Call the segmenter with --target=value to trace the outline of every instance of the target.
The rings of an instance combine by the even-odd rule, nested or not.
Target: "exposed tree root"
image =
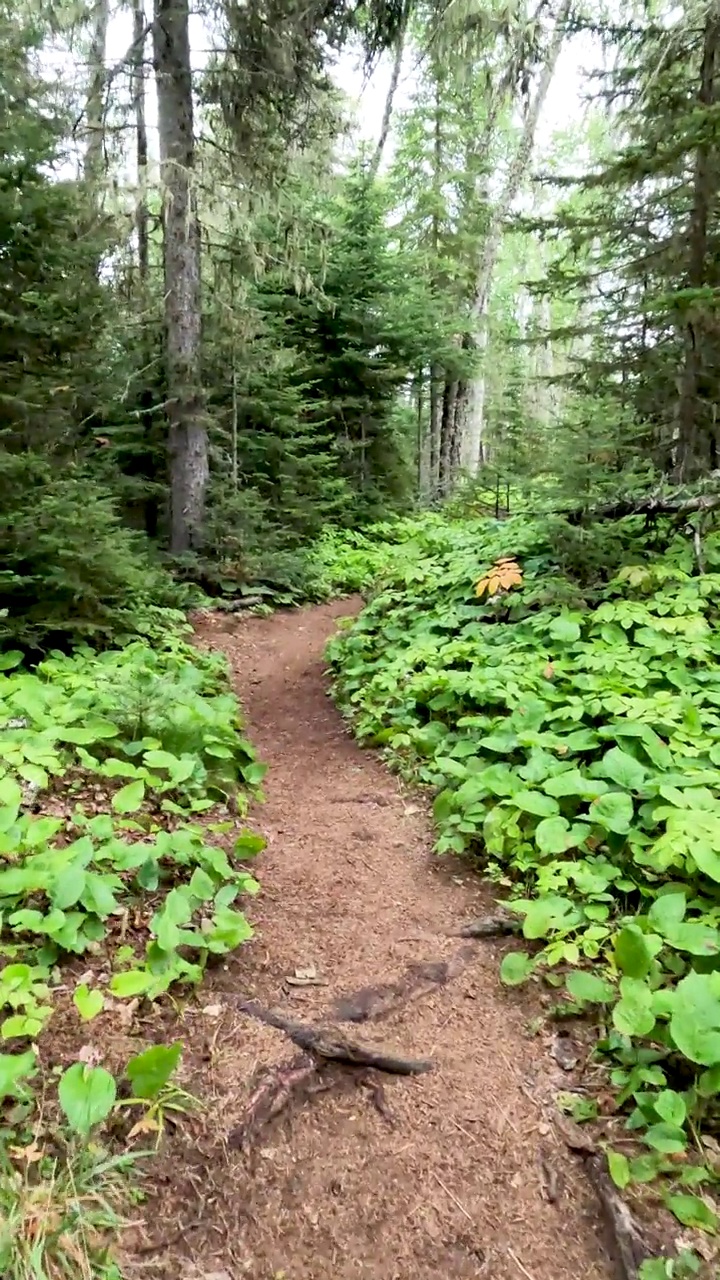
[[[637,1280],[639,1269],[643,1262],[654,1255],[656,1251],[650,1248],[624,1200],[614,1185],[608,1172],[605,1157],[599,1153],[585,1157],[584,1162],[587,1173],[602,1207],[613,1245],[613,1250],[621,1280]]]
[[[244,1148],[250,1145],[262,1130],[294,1100],[304,1100],[308,1097],[332,1089],[337,1082],[320,1074],[317,1059],[306,1053],[302,1053],[263,1071],[258,1078],[246,1105],[243,1121],[229,1134],[228,1143],[231,1148]]]
[[[432,1062],[424,1059],[408,1059],[349,1040],[332,1027],[318,1027],[296,1022],[284,1015],[268,1009],[253,1000],[240,1005],[240,1011],[268,1025],[283,1031],[299,1048],[325,1059],[347,1065],[371,1067],[392,1074],[405,1075],[422,1074],[432,1069]]]
[[[657,1254],[658,1250],[650,1245],[609,1175],[605,1156],[598,1151],[590,1136],[571,1120],[558,1114],[555,1118],[558,1131],[568,1147],[582,1158],[586,1172],[602,1208],[609,1234],[612,1252],[621,1280],[637,1280],[642,1263]]]
[[[513,935],[521,932],[522,924],[521,920],[517,917],[504,912],[500,912],[496,914],[480,917],[469,922],[460,929],[457,936],[465,938],[473,938],[478,939]]]
[[[420,998],[458,977],[475,953],[474,946],[464,946],[446,961],[412,963],[399,979],[393,982],[364,987],[346,997],[342,997],[333,1005],[332,1016],[335,1021],[360,1023],[388,1016],[412,1000]]]

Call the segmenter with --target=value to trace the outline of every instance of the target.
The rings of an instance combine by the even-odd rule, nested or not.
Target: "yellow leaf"
[[[160,1125],[157,1119],[148,1114],[146,1114],[135,1123],[128,1134],[128,1139],[144,1132],[160,1132]]]
[[[494,595],[501,591],[505,591],[514,586],[520,586],[523,580],[521,568],[512,557],[500,557],[482,578],[478,580],[475,587],[476,595],[480,598],[485,592],[489,595]]]

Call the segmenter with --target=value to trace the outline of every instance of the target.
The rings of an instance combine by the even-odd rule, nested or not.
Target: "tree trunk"
[[[371,180],[375,178],[378,172],[389,133],[393,104],[401,73],[407,26],[407,15],[399,28],[396,40],[395,54],[392,72],[384,109],[378,141],[370,164],[369,175]]]
[[[550,300],[547,295],[543,295],[538,306],[538,322],[540,330],[536,350],[534,383],[527,388],[534,402],[532,411],[537,422],[544,427],[548,427],[557,408],[556,399],[557,393],[551,382],[555,372],[554,351],[550,333],[552,322]]]
[[[91,14],[92,31],[89,53],[89,77],[85,108],[86,130],[86,146],[83,171],[85,180],[89,183],[97,183],[101,177],[103,169],[106,68],[105,62],[109,13],[109,0],[95,0]]]
[[[539,117],[550,87],[564,37],[572,0],[561,0],[535,96],[527,111],[515,154],[511,161],[502,191],[491,216],[490,223],[477,264],[472,312],[475,348],[480,358],[477,373],[470,381],[467,398],[463,406],[461,464],[470,474],[476,474],[483,461],[485,391],[484,358],[488,341],[488,316],[492,278],[502,238],[503,227],[526,173],[531,159]]]
[[[144,517],[146,534],[153,539],[157,538],[159,523],[159,505],[155,487],[158,478],[154,444],[154,420],[153,406],[155,398],[149,370],[152,363],[153,353],[146,316],[149,303],[149,217],[147,200],[148,178],[148,149],[146,117],[145,68],[144,64],[147,29],[144,0],[132,0],[133,24],[133,38],[131,59],[133,100],[135,124],[136,167],[137,189],[135,207],[139,293],[141,301],[140,334],[142,367],[139,401],[143,431],[142,475],[149,488],[144,501]]]
[[[429,466],[428,471],[428,493],[431,501],[436,498],[440,488],[443,395],[442,397],[443,377],[443,371],[436,365],[431,368],[430,382]]]
[[[416,399],[416,438],[417,460],[417,492],[420,502],[427,496],[428,488],[428,456],[426,435],[424,423],[424,370],[422,366],[418,371],[414,383]]]
[[[439,480],[439,491],[442,496],[447,496],[453,486],[453,452],[454,434],[456,419],[456,404],[459,385],[457,379],[445,383],[442,402]]]
[[[699,420],[699,381],[703,366],[703,356],[707,338],[704,332],[705,305],[702,301],[688,306],[684,337],[684,362],[678,381],[675,442],[675,478],[680,482],[694,479],[709,469],[711,450],[709,434],[703,440]],[[698,144],[696,156],[692,207],[688,232],[689,255],[687,281],[691,290],[701,290],[707,282],[708,228],[711,209],[717,193],[717,158],[714,145],[706,133]],[[708,12],[705,23],[701,80],[697,99],[705,113],[716,103],[717,90],[718,51],[720,47],[720,7],[715,0]]]
[[[145,75],[144,71],[146,19],[143,0],[133,0],[133,51],[132,60],[133,82],[133,103],[135,119],[136,147],[137,191],[135,217],[138,251],[138,263],[141,288],[144,294],[147,287],[149,270],[149,223],[147,199],[148,165],[148,149],[146,119]]]
[[[154,0],[154,63],[157,87],[161,179],[163,190],[166,349],[171,503],[170,550],[174,555],[199,548],[202,542],[205,502],[209,471],[206,416],[201,380],[201,297],[199,224],[193,187],[195,154],[189,36],[188,0]]]

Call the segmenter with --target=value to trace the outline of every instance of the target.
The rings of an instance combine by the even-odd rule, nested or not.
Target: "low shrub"
[[[557,520],[439,522],[435,517],[383,568],[378,590],[358,619],[330,643],[335,696],[363,742],[383,746],[406,775],[434,788],[439,850],[473,857],[509,897],[527,945],[505,955],[501,977],[510,985],[538,979],[559,989],[557,1016],[599,1013],[596,1053],[608,1062],[617,1100],[645,1151],[630,1158],[617,1152],[610,1164],[619,1185],[665,1174],[667,1202],[681,1220],[712,1229],[719,1225],[714,1206],[698,1192],[720,1172],[706,1150],[698,1163],[698,1133],[713,1133],[720,1119],[720,632],[720,535],[710,535],[703,546],[706,573],[698,575],[691,545],[675,537],[661,554],[650,550],[635,519],[610,530],[618,551],[611,565],[567,576],[566,546],[557,541]]]

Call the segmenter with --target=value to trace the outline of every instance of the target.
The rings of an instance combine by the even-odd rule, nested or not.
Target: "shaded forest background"
[[[0,636],[37,650],[79,635],[105,641],[152,627],[154,608],[185,601],[183,582],[229,597],[253,583],[286,600],[313,593],[304,551],[328,524],[350,528],[443,500],[468,484],[489,492],[540,480],[542,501],[578,508],[711,490],[717,460],[718,14],[715,5],[619,4],[615,13],[567,1],[411,4],[406,0],[300,6],[289,0],[226,1],[201,15],[210,48],[195,72],[185,0],[132,1],[132,42],[117,62],[108,47],[108,28],[122,7],[97,2],[0,8],[0,281],[2,388],[0,399]],[[393,68],[377,146],[359,145],[332,68],[347,49]],[[538,149],[538,126],[561,49],[595,50],[582,113]],[[402,111],[393,102],[401,77],[407,89]]]

